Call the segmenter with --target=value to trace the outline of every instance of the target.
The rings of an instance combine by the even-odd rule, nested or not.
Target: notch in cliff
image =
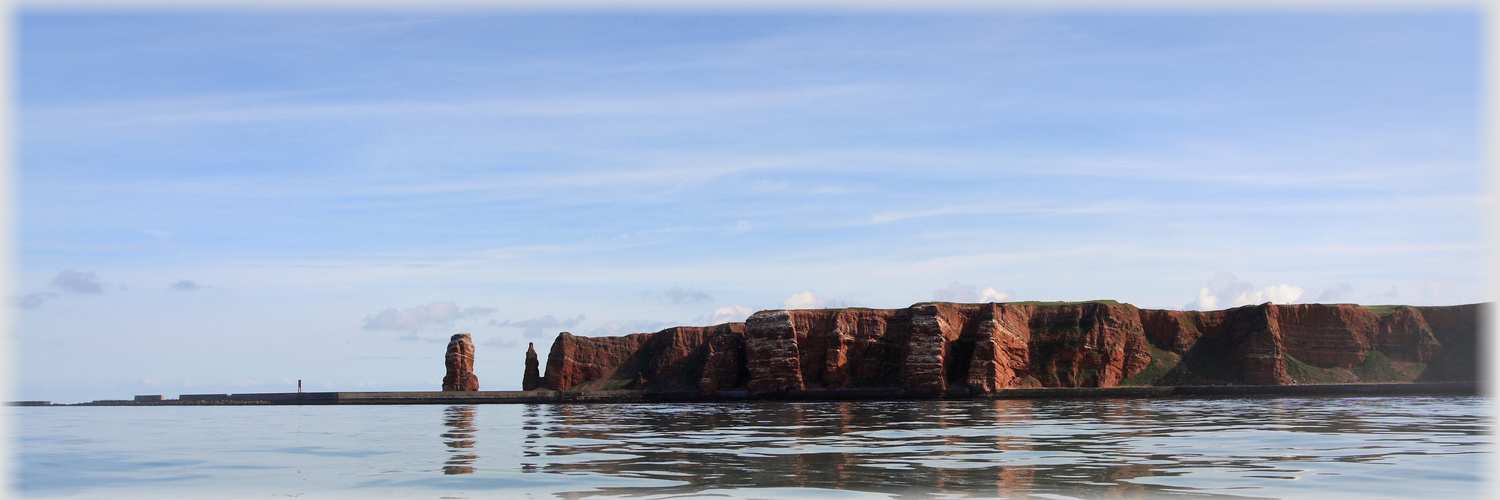
[[[675,327],[652,333],[592,338],[560,333],[549,352],[544,377],[535,374],[535,350],[529,350],[523,388],[543,387],[556,390],[643,389],[662,391],[697,390],[705,393],[739,389],[754,394],[793,393],[817,389],[900,388],[910,394],[979,394],[1020,387],[1106,387],[1122,385],[1283,385],[1300,383],[1474,380],[1477,372],[1477,316],[1483,305],[1369,308],[1348,304],[1257,305],[1210,312],[1139,309],[1113,300],[1071,303],[921,303],[902,309],[771,310],[754,313],[745,322],[703,327]]]

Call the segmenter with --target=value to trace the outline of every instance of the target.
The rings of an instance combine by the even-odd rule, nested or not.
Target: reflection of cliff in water
[[[821,488],[929,495],[935,491],[963,495],[1015,497],[1092,487],[1110,495],[1138,496],[1164,492],[1160,487],[1127,480],[1155,474],[1153,465],[1124,457],[1135,453],[1125,441],[1142,431],[1128,426],[1102,440],[1096,432],[1075,435],[1047,422],[1109,422],[1130,413],[1149,422],[1145,409],[1116,406],[1123,402],[997,400],[962,402],[933,401],[917,402],[757,403],[634,406],[627,413],[607,405],[538,405],[527,409],[525,456],[535,458],[522,464],[522,470],[555,473],[585,473],[670,481],[678,486],[649,488],[655,494],[680,494],[730,488]],[[632,493],[631,487],[596,492],[608,495]]]
[[[445,411],[445,426],[450,429],[441,435],[451,455],[443,468],[444,474],[470,474],[475,472],[475,468],[470,465],[478,458],[472,452],[475,442],[473,438],[476,430],[473,423],[474,415],[474,406],[470,405],[448,407]]]

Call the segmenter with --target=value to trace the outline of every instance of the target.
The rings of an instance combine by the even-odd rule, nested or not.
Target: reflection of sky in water
[[[18,423],[19,485],[25,497],[116,498],[125,497],[216,498],[314,497],[477,498],[531,493],[541,497],[716,495],[757,498],[874,496],[925,497],[937,494],[992,497],[1077,496],[1479,498],[1490,423],[1482,398],[1223,399],[988,401],[587,405],[11,408]]]

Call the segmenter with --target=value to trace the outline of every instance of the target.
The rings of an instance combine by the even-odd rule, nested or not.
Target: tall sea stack
[[[522,385],[522,389],[526,391],[536,390],[541,384],[541,379],[539,371],[539,359],[534,347],[534,343],[528,343],[528,350],[526,354]]]
[[[477,391],[479,387],[478,380],[473,371],[475,350],[470,335],[466,333],[460,333],[452,336],[448,345],[445,358],[446,374],[443,380],[442,391]]]

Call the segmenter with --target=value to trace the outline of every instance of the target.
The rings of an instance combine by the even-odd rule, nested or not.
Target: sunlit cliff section
[[[763,395],[833,389],[898,388],[909,394],[979,394],[1024,387],[1109,387],[1125,385],[1280,385],[1318,383],[1427,381],[1471,381],[1476,378],[1478,313],[1486,305],[1431,307],[1330,304],[1254,305],[1219,311],[1144,310],[1111,300],[1067,303],[920,303],[904,309],[857,308],[759,311],[743,322],[704,327],[680,327],[619,337],[588,338],[561,333],[553,343],[539,387],[556,390],[621,389],[710,392],[736,390]]]

